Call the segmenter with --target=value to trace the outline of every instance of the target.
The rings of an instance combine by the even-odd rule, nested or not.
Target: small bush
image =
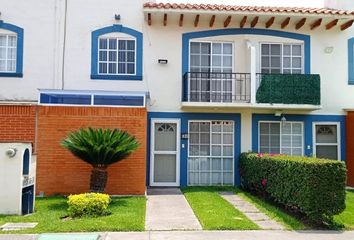
[[[69,215],[72,217],[78,217],[87,215],[94,216],[98,216],[103,215],[105,214],[109,204],[111,200],[109,196],[110,195],[105,194],[95,193],[86,193],[82,194],[70,195],[68,198],[68,202],[67,202],[69,206],[68,209]]]
[[[345,199],[346,169],[344,163],[339,161],[302,157],[282,155],[267,155],[251,153],[242,153],[240,159],[239,164],[241,180],[241,187],[244,189],[271,199],[275,202],[282,205],[288,209],[304,214],[311,220],[317,223],[330,223],[333,216],[342,212],[345,208]]]

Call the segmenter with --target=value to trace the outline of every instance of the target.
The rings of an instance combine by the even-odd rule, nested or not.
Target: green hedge
[[[331,222],[332,216],[341,213],[345,208],[346,167],[344,163],[340,161],[282,155],[266,155],[251,153],[242,153],[240,158],[239,165],[241,180],[241,187],[248,191],[264,196],[279,204],[287,208],[305,215],[311,220],[315,222]]]
[[[257,103],[272,103],[295,104],[305,104],[320,105],[321,101],[320,80],[320,75],[300,74],[266,74],[260,75],[261,79],[261,82],[256,94],[256,99]]]

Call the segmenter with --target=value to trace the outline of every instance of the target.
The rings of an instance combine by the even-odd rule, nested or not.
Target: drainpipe
[[[247,46],[250,51],[250,71],[251,85],[250,83],[251,91],[251,104],[255,104],[256,102],[256,87],[257,89],[256,82],[256,50],[255,48],[250,41],[247,41]]]

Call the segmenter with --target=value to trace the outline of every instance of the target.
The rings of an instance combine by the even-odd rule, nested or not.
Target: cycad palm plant
[[[117,129],[87,128],[83,128],[70,133],[68,137],[62,140],[61,145],[69,150],[74,155],[93,166],[90,181],[90,192],[104,192],[106,185],[108,176],[107,169],[108,166],[124,159],[138,148],[139,144],[135,137],[129,134],[128,132]]]

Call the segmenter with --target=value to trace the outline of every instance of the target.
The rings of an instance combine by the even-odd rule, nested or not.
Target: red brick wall
[[[35,138],[35,132],[36,110],[36,106],[22,105],[0,105],[0,142],[31,142],[34,146]]]
[[[110,194],[145,194],[146,168],[146,135],[147,113],[145,108],[118,108],[84,107],[56,107],[39,106],[38,117],[37,182],[37,193],[43,192],[47,195],[56,194],[79,193],[88,191],[91,166],[76,158],[67,150],[60,146],[60,141],[67,136],[70,131],[75,130],[81,127],[89,127],[118,128],[129,131],[132,135],[136,136],[141,145],[137,151],[128,158],[120,162],[110,166],[108,172],[108,181],[106,192]]]
[[[346,121],[346,147],[347,151],[346,156],[346,163],[348,172],[347,175],[348,179],[347,180],[348,185],[354,187],[354,112],[348,112],[347,118]]]

